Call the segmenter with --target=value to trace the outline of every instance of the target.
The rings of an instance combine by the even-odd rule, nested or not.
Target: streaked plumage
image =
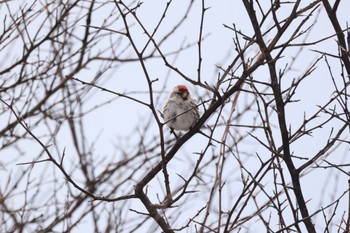
[[[199,111],[195,100],[191,96],[186,86],[182,85],[177,85],[170,94],[166,103],[163,110],[164,121],[169,128],[181,131],[187,131],[196,124],[199,118]]]

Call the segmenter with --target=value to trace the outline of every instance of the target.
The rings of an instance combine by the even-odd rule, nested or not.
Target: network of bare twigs
[[[72,232],[84,225],[95,232],[251,232],[258,228],[268,232],[350,232],[350,202],[348,180],[350,164],[347,159],[349,148],[349,105],[350,43],[349,28],[339,16],[344,1],[337,0],[331,3],[327,0],[301,1],[260,1],[244,0],[234,3],[242,6],[246,13],[250,28],[242,28],[238,21],[222,25],[232,38],[232,52],[222,56],[223,62],[216,66],[215,77],[209,77],[205,72],[207,17],[210,12],[210,4],[224,4],[204,0],[187,2],[180,11],[175,0],[165,3],[154,27],[150,30],[142,15],[146,3],[131,1],[25,1],[23,6],[10,1],[0,1],[1,22],[0,45],[0,120],[0,232]],[[160,110],[173,74],[189,85],[194,96],[198,96],[201,118],[191,130],[175,138],[164,125]],[[108,139],[116,143],[109,148],[101,135],[90,129],[111,114],[131,129],[130,136],[123,132],[116,138]],[[139,70],[143,88],[130,78],[115,77],[125,65]],[[189,23],[195,26],[196,39],[189,42],[178,42],[182,27]],[[117,118],[130,107],[139,110],[141,120],[131,127],[128,116]],[[315,32],[321,18],[329,23],[332,34],[321,36]],[[196,76],[190,75],[178,60],[184,57],[187,63],[195,63]],[[112,82],[122,86],[126,83],[133,83],[134,89],[113,88]],[[336,45],[334,50],[323,50],[318,47],[326,43]],[[316,86],[327,82],[327,93],[321,93]],[[196,24],[189,22],[193,11],[199,12]],[[316,98],[316,104],[307,107],[308,98]],[[165,78],[153,74],[166,69]],[[304,57],[308,52],[313,59],[305,61]],[[108,126],[118,132],[112,121]],[[101,151],[100,140],[107,149]]]

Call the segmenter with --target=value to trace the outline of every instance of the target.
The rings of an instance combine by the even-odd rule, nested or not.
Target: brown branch
[[[338,40],[339,52],[340,50],[341,59],[343,62],[348,75],[349,77],[350,73],[350,63],[349,56],[346,49],[347,48],[347,44],[345,40],[345,36],[336,15],[337,5],[339,3],[335,3],[335,8],[334,6],[333,10],[328,1],[328,0],[322,0],[322,2],[324,6],[330,20],[333,26],[334,30],[337,35]]]
[[[275,99],[277,110],[278,119],[283,146],[283,157],[286,164],[290,173],[293,185],[293,189],[302,215],[304,219],[305,226],[310,233],[316,232],[315,228],[310,218],[306,204],[302,193],[302,189],[300,183],[300,176],[293,163],[291,156],[289,144],[289,135],[286,123],[285,114],[285,104],[281,93],[280,85],[278,81],[276,70],[276,59],[271,56],[270,52],[274,45],[282,35],[282,34],[288,27],[292,21],[293,18],[295,17],[296,11],[301,1],[296,1],[290,17],[287,21],[281,28],[281,29],[276,35],[271,44],[267,46],[264,41],[260,30],[258,21],[256,17],[255,11],[253,6],[253,2],[249,2],[248,0],[243,0],[244,4],[249,16],[256,35],[256,41],[260,49],[262,54],[266,59],[268,66],[270,74],[271,80],[271,87],[273,91]]]

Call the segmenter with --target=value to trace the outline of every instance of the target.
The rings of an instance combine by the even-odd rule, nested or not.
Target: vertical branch
[[[197,44],[198,44],[198,65],[197,70],[198,74],[197,81],[199,83],[201,83],[201,67],[203,58],[202,57],[202,43],[203,33],[204,23],[204,19],[205,11],[209,8],[205,8],[205,0],[202,0],[202,9],[200,22],[199,31],[199,36]]]
[[[332,23],[333,27],[338,39],[338,44],[341,57],[341,59],[343,62],[348,75],[349,77],[350,73],[350,63],[349,56],[347,52],[347,44],[345,40],[345,36],[342,30],[336,15],[336,10],[338,9],[337,4],[338,6],[339,2],[336,2],[335,7],[332,8],[329,3],[328,0],[322,0],[322,1],[331,23]]]
[[[129,9],[126,5],[115,0],[114,2],[118,9],[122,17],[123,21],[126,31],[126,35],[129,40],[141,66],[147,81],[148,85],[150,106],[153,116],[159,126],[161,144],[161,154],[162,158],[161,165],[164,176],[164,181],[166,189],[166,194],[167,196],[166,201],[170,203],[172,199],[169,179],[169,175],[167,171],[167,162],[165,157],[164,140],[162,123],[161,123],[156,111],[153,99],[153,89],[152,85],[154,81],[150,77],[143,58],[143,52],[139,52],[139,51],[131,34],[127,20],[126,15],[121,8],[120,3],[127,9],[127,13],[131,13],[138,22],[144,31],[149,37],[149,41],[153,41],[153,36],[155,33],[151,36],[147,31],[143,25],[138,19],[135,14],[134,9]],[[141,201],[148,211],[149,215],[157,222],[164,232],[168,233],[172,233],[173,231],[169,225],[162,216],[161,217],[156,208],[144,192],[143,189],[147,183],[143,183],[139,182],[135,188],[135,194]],[[169,4],[167,4],[165,11],[168,9]],[[158,26],[161,24],[159,22]],[[162,17],[160,21],[163,19]]]
[[[278,81],[276,70],[276,59],[273,59],[268,48],[265,43],[263,39],[253,5],[253,2],[248,2],[248,0],[244,0],[244,4],[246,8],[256,35],[256,40],[261,52],[266,59],[268,66],[270,74],[271,80],[271,86],[275,99],[277,110],[278,119],[280,130],[280,134],[282,139],[283,149],[283,157],[286,164],[290,173],[293,185],[293,189],[302,215],[305,226],[309,232],[316,232],[316,231],[312,222],[304,199],[300,182],[300,177],[298,172],[295,167],[291,157],[290,149],[289,144],[289,135],[286,123],[285,112],[285,104],[282,97],[282,93],[280,88],[280,84]],[[274,41],[277,42],[278,38]],[[296,7],[294,9],[296,12]]]
[[[223,174],[226,157],[226,145],[227,137],[229,133],[231,125],[233,114],[235,111],[238,100],[240,94],[240,90],[238,90],[235,95],[233,101],[232,99],[231,109],[227,120],[225,124],[225,129],[223,135],[221,139],[220,153],[219,153],[216,171],[216,176],[218,180],[219,198],[219,204],[218,202],[219,209],[218,228],[218,233],[220,232],[220,228],[222,219],[222,217],[221,213],[223,213],[222,206],[222,199],[223,197],[222,190],[225,184],[223,181]]]
[[[126,35],[129,40],[141,66],[145,76],[148,85],[150,108],[152,112],[153,116],[157,123],[159,129],[161,150],[162,162],[162,169],[164,176],[164,180],[166,192],[166,200],[169,204],[172,199],[172,194],[170,186],[169,175],[167,169],[167,163],[165,159],[164,137],[163,130],[163,124],[158,116],[157,110],[155,108],[153,96],[153,82],[157,80],[151,79],[144,61],[143,54],[146,48],[150,41],[154,41],[153,37],[155,34],[165,16],[166,13],[169,8],[171,1],[167,3],[166,7],[162,16],[152,35],[148,33],[146,29],[135,13],[135,9],[130,9],[125,5],[123,4],[124,7],[135,19],[149,38],[149,39],[144,48],[140,53],[133,38],[130,31],[128,23],[126,19],[126,14],[124,14],[118,2],[115,1],[116,6],[118,7],[119,11],[122,16],[124,25],[126,30]]]

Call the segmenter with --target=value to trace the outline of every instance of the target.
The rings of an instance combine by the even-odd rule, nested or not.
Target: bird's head
[[[184,85],[178,85],[174,87],[172,94],[174,96],[179,96],[183,99],[188,99],[189,95],[189,93],[188,88]]]

